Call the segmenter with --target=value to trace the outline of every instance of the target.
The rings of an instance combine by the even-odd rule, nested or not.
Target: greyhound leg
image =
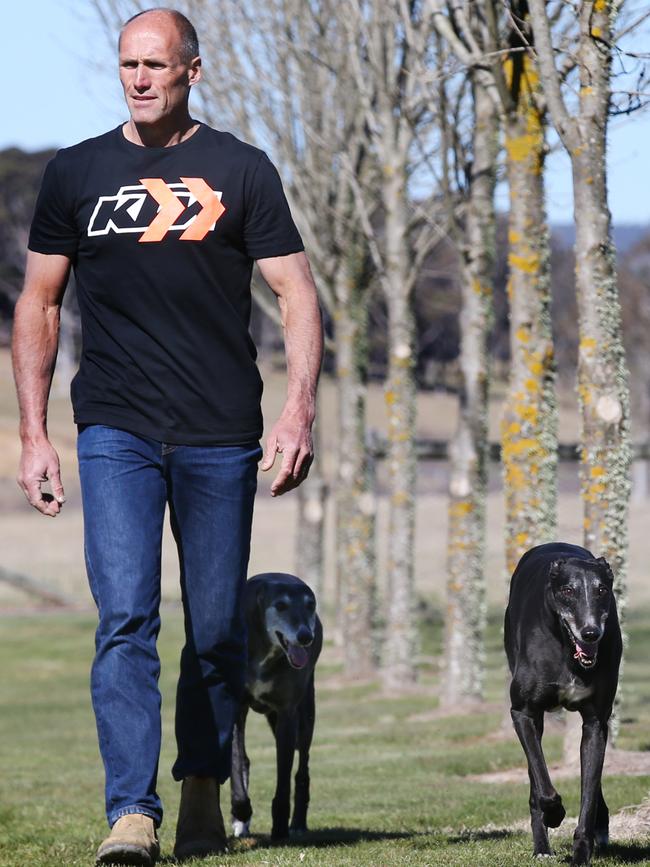
[[[534,841],[534,854],[551,854],[546,827],[559,827],[565,815],[561,798],[552,785],[541,745],[541,738],[543,731],[543,717],[541,713],[533,714],[511,709],[511,715],[515,729],[527,759],[531,790],[530,804],[531,810],[531,824]]]
[[[310,792],[309,763],[309,754],[312,740],[315,721],[315,701],[314,680],[313,673],[307,691],[298,708],[298,728],[297,741],[299,756],[299,763],[295,778],[294,810],[290,828],[290,832],[301,833],[307,832],[307,814]]]
[[[602,793],[602,787],[599,787],[599,794],[594,833],[595,843],[600,850],[605,849],[609,844],[609,811]]]
[[[291,774],[296,745],[297,723],[296,712],[285,714],[278,714],[275,729],[277,769],[277,782],[276,789],[272,804],[272,837],[275,839],[287,837],[289,833]]]
[[[243,837],[248,836],[250,829],[250,820],[253,812],[248,795],[250,763],[245,748],[245,729],[248,707],[243,707],[236,722],[233,732],[231,778],[231,808],[233,832],[236,837]]]
[[[529,765],[528,773],[530,784],[529,806],[531,818],[531,827],[534,844],[534,851],[535,855],[543,855],[552,854],[552,850],[549,843],[547,827],[544,821],[544,815],[540,803],[537,788]],[[544,723],[543,715],[539,715],[534,721],[537,736],[541,744]]]
[[[583,717],[581,748],[581,805],[578,823],[574,836],[572,865],[590,864],[594,843],[594,833],[601,795],[600,787],[607,737],[607,724],[594,717],[587,718]]]

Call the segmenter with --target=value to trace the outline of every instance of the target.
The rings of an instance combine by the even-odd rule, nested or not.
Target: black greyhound
[[[316,599],[308,585],[293,575],[282,573],[265,573],[253,577],[247,583],[244,602],[248,629],[248,661],[245,696],[234,732],[231,781],[231,801],[234,836],[248,836],[252,811],[248,794],[249,762],[245,749],[245,724],[249,708],[265,715],[275,736],[277,763],[277,783],[272,805],[272,836],[277,839],[289,836],[291,774],[295,749],[299,750],[299,764],[295,779],[295,797],[291,831],[297,833],[307,831],[306,819],[309,800],[309,754],[315,720],[314,668],[322,647],[322,627],[316,612]]]
[[[505,648],[512,676],[510,691],[513,724],[527,758],[530,781],[530,811],[535,855],[551,854],[546,828],[559,826],[566,814],[561,799],[552,785],[541,746],[544,712],[560,706],[582,715],[581,767],[582,790],[579,821],[574,835],[572,864],[590,864],[595,839],[601,847],[608,843],[609,811],[602,794],[601,779],[610,717],[617,688],[622,642],[613,590],[613,575],[605,558],[595,559],[587,549],[573,545],[557,542],[534,547],[522,557],[512,577],[508,605],[505,616]]]

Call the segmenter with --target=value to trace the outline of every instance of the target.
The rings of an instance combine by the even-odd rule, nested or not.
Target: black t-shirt
[[[190,138],[172,147],[142,147],[125,140],[122,127],[59,152],[46,168],[29,239],[29,249],[39,253],[67,255],[73,260],[82,325],[82,362],[71,386],[75,422],[117,426],[163,442],[192,445],[233,444],[258,440],[262,432],[260,402],[262,385],[255,361],[256,351],[248,330],[251,307],[250,281],[254,259],[292,254],[304,248],[293,222],[277,171],[262,151],[202,124]]]

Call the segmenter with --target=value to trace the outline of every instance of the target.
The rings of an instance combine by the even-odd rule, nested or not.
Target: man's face
[[[185,114],[189,88],[200,79],[200,60],[196,58],[188,62],[182,58],[182,43],[180,35],[171,16],[152,13],[138,18],[125,28],[121,37],[119,54],[120,78],[131,117],[135,123],[148,125],[163,124]]]

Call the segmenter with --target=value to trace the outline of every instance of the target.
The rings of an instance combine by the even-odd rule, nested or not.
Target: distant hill
[[[625,253],[646,235],[650,234],[650,225],[628,224],[622,224],[617,226],[613,225],[613,231],[614,241],[616,248],[619,253]],[[550,226],[553,238],[559,246],[566,248],[572,248],[575,241],[575,228],[574,224],[554,224]]]

